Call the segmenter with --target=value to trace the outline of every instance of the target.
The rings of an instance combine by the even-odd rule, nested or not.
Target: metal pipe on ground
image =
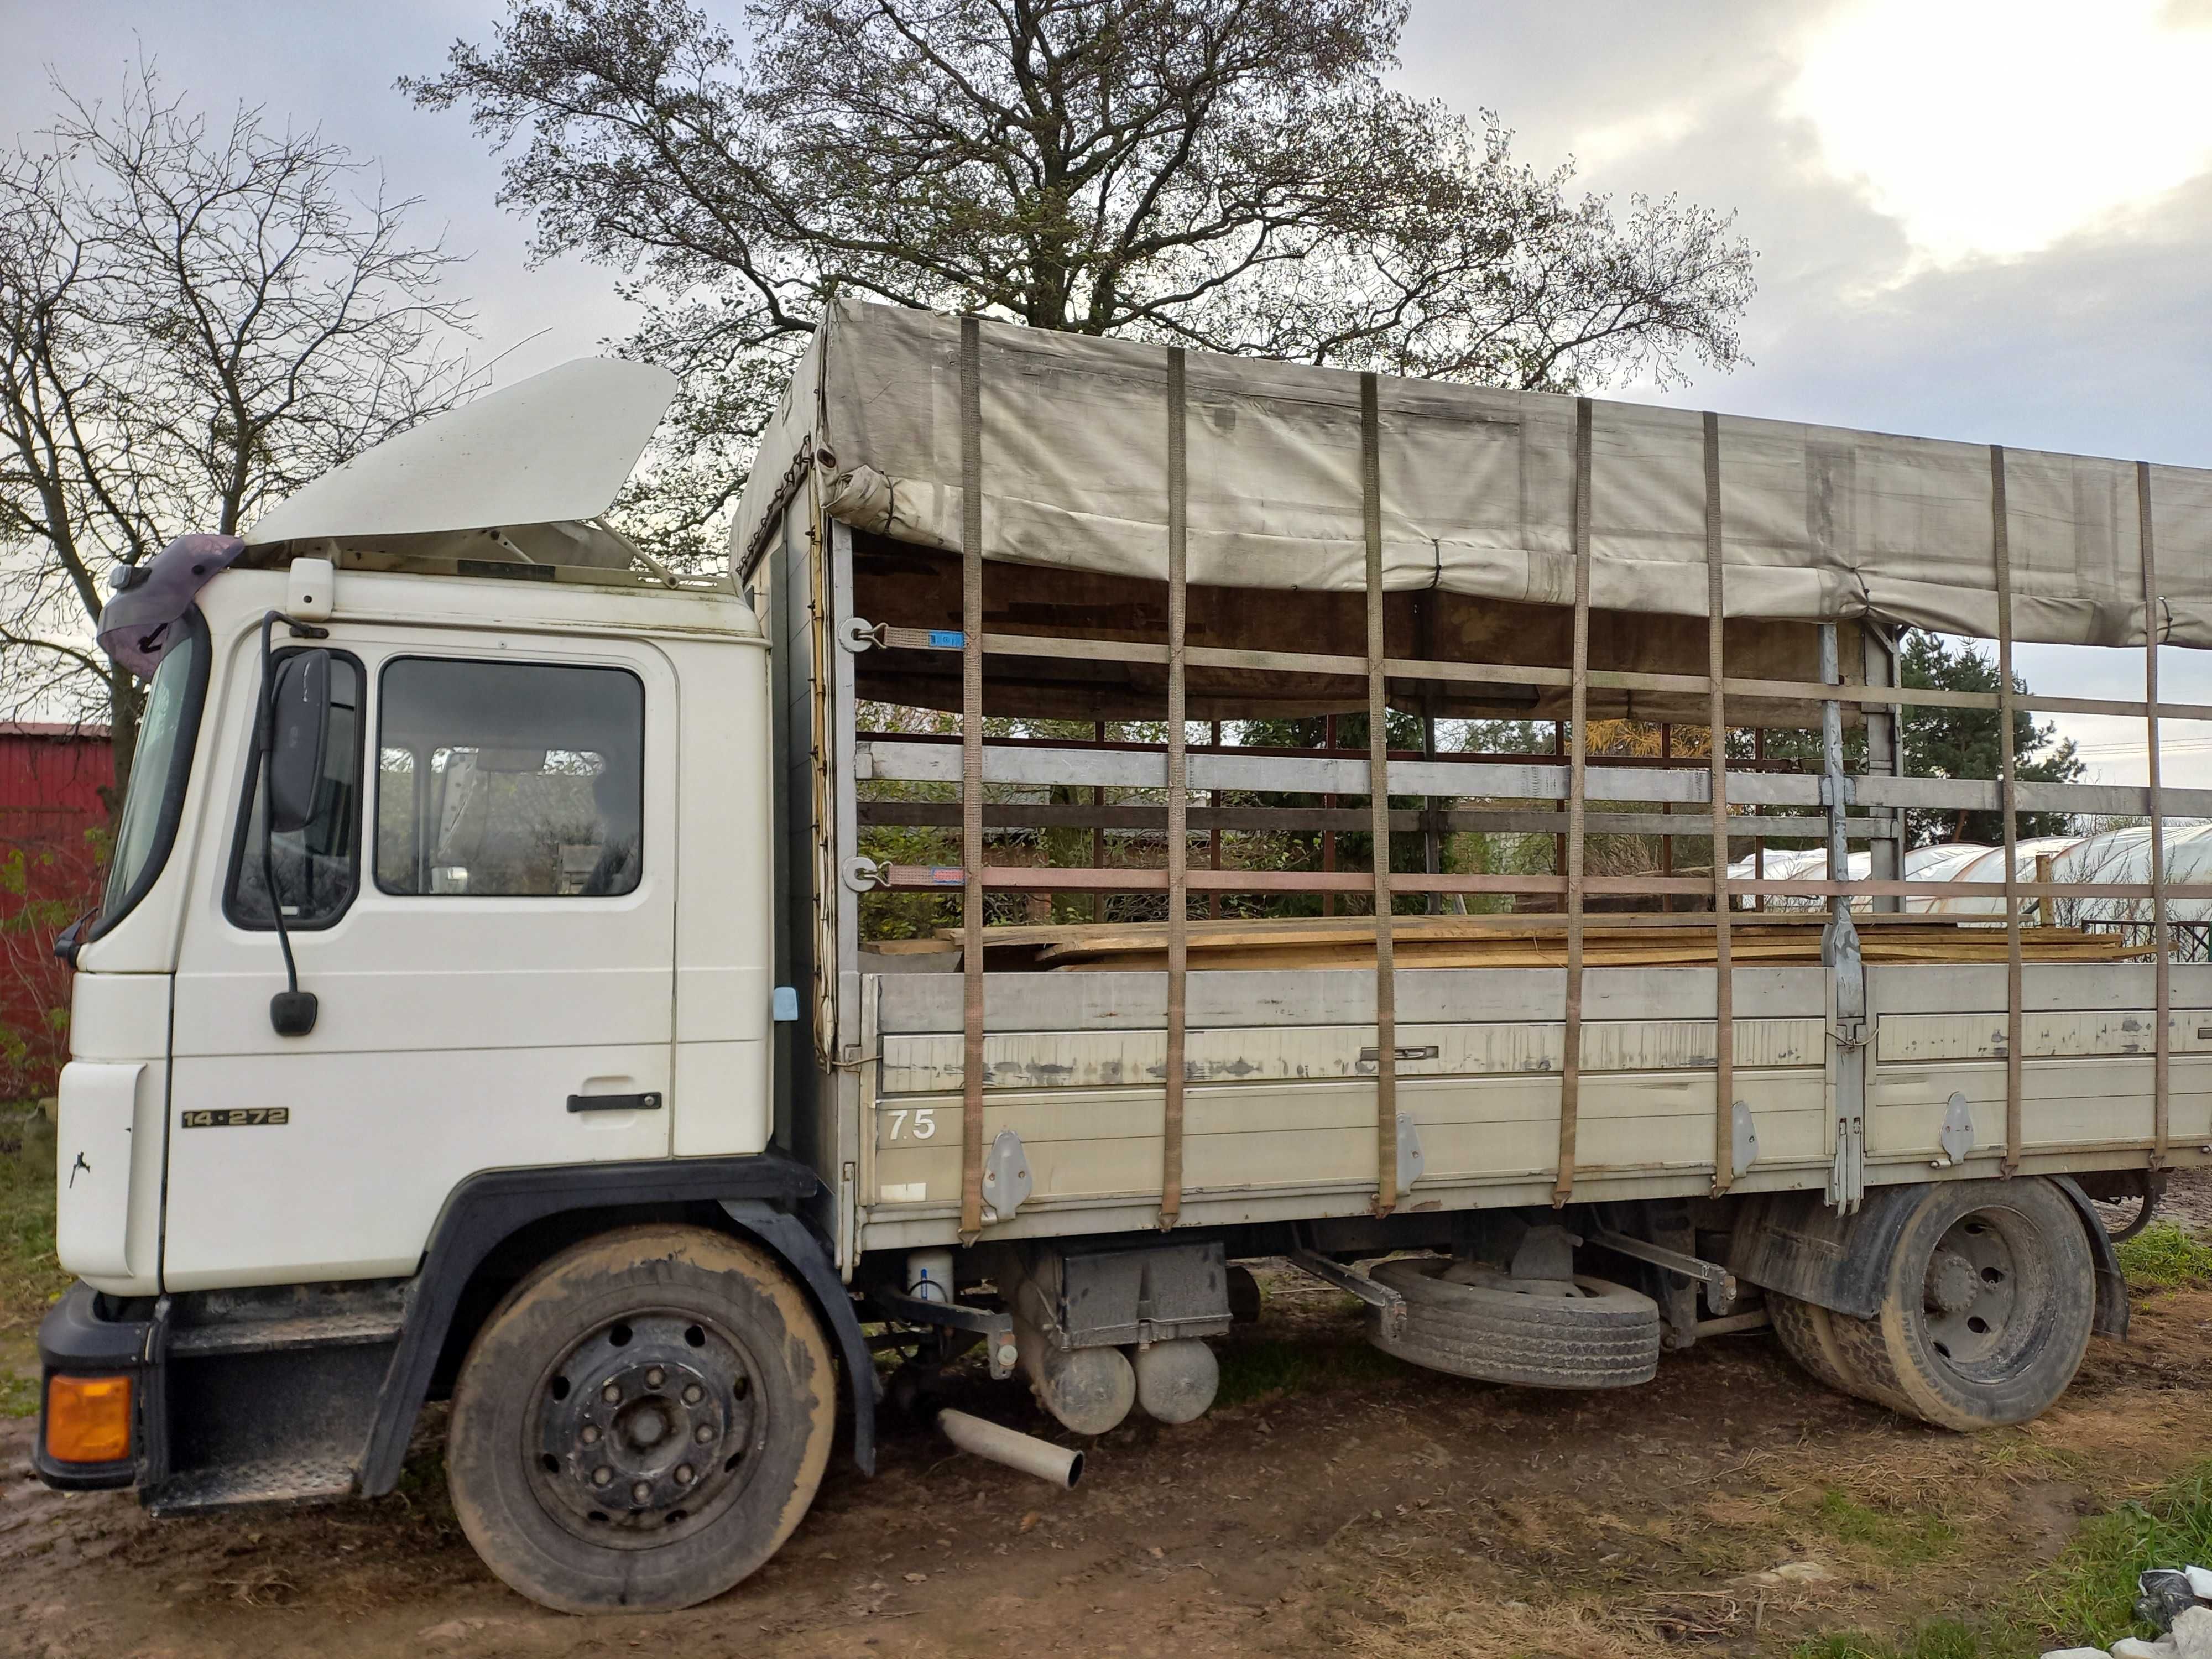
[[[949,1407],[939,1411],[936,1423],[940,1432],[960,1449],[1041,1479],[1062,1489],[1072,1489],[1081,1478],[1085,1455],[1079,1450],[1063,1447]]]

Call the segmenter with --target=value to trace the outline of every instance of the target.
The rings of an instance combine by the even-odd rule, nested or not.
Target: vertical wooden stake
[[[2170,1132],[2171,990],[2170,987],[2171,939],[2166,893],[2167,876],[2164,855],[2159,647],[2164,628],[2155,560],[2150,466],[2138,462],[2137,473],[2141,556],[2144,586],[2148,811],[2154,961],[2154,1143],[2149,1167],[2154,1171],[2166,1166]]]
[[[1217,788],[1209,793],[1209,804],[1215,815],[1209,834],[1209,869],[1218,872],[1221,868],[1222,836],[1218,815],[1223,804],[1223,792]],[[1208,894],[1208,913],[1211,919],[1218,919],[1221,915],[1222,895],[1217,890]],[[1211,722],[1210,747],[1218,751],[1222,744],[1222,722],[1216,720]]]
[[[963,1087],[960,1232],[971,1242],[981,1229],[985,992],[984,957],[985,899],[982,796],[983,669],[982,470],[980,377],[980,320],[971,314],[960,319],[960,428],[963,488],[962,792],[963,882]]]
[[[1188,893],[1188,783],[1186,713],[1187,525],[1185,353],[1181,347],[1170,347],[1167,367],[1168,685],[1167,690],[1167,1019],[1163,1142],[1163,1194],[1158,1225],[1164,1231],[1177,1224],[1182,1203],[1186,1060]]]
[[[2000,1172],[2008,1178],[2017,1171],[2022,1149],[2023,969],[2018,860],[2016,768],[2013,736],[2014,727],[2008,513],[2005,453],[2002,446],[1990,447],[1993,548],[1998,631],[1998,740],[2005,907],[2007,920],[2007,1024],[2005,1146]]]
[[[1395,1060],[1395,932],[1391,872],[1386,649],[1380,471],[1379,387],[1377,377],[1370,372],[1361,378],[1363,519],[1365,541],[1369,756],[1376,951],[1376,1097],[1378,1176],[1376,1214],[1389,1214],[1399,1203]]]
[[[1739,1173],[1734,1165],[1733,1018],[1732,934],[1728,861],[1728,803],[1724,688],[1724,583],[1718,416],[1708,411],[1704,417],[1704,471],[1708,605],[1708,707],[1715,950],[1716,1045],[1714,1139],[1715,1194],[1725,1193]]]
[[[1571,1196],[1575,1177],[1578,1132],[1583,967],[1583,898],[1591,555],[1592,403],[1585,397],[1577,403],[1573,526],[1575,587],[1572,640],[1565,885],[1567,956],[1557,1177],[1553,1195],[1554,1208],[1565,1205]]]

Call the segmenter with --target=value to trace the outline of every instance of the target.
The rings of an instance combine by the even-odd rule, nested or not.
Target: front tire
[[[702,1229],[660,1225],[623,1230],[574,1247],[543,1265],[512,1292],[477,1334],[456,1382],[447,1449],[448,1483],[461,1526],[486,1565],[518,1593],[559,1612],[669,1611],[711,1599],[759,1568],[792,1534],[811,1504],[827,1463],[835,1425],[836,1387],[829,1343],[805,1295],[771,1255],[751,1243]]]
[[[2095,1265],[2079,1216],[2068,1199],[2047,1180],[2018,1176],[2013,1180],[1942,1182],[1931,1187],[1906,1220],[1893,1255],[1880,1308],[1874,1319],[1829,1316],[1846,1375],[1870,1398],[1939,1426],[1966,1431],[2031,1420],[2056,1401],[2069,1385],[2087,1350],[2095,1316]]]

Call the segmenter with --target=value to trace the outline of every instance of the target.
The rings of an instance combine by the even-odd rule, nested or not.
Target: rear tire
[[[1766,1295],[1771,1324],[1783,1348],[1797,1366],[1827,1388],[1840,1394],[1863,1397],[1863,1389],[1850,1376],[1831,1322],[1832,1317],[1826,1308],[1770,1291]]]
[[[1830,1316],[1846,1374],[1863,1383],[1867,1396],[1939,1426],[1966,1431],[2031,1420],[2056,1401],[2069,1385],[2087,1349],[2095,1316],[2095,1264],[2078,1214],[2068,1199],[2047,1180],[2020,1176],[2011,1180],[1945,1182],[1932,1186],[1907,1219],[1892,1258],[1879,1312],[1870,1320]]]
[[[1372,1279],[1399,1292],[1407,1301],[1403,1331],[1387,1335],[1379,1310],[1370,1312],[1370,1341],[1388,1353],[1425,1368],[1477,1379],[1531,1387],[1580,1389],[1634,1386],[1656,1376],[1661,1343],[1661,1321],[1656,1304],[1637,1291],[1595,1278],[1577,1277],[1570,1288],[1551,1281],[1515,1280],[1496,1270],[1434,1257],[1387,1261],[1370,1270]]]
[[[448,1484],[461,1526],[486,1565],[517,1592],[552,1609],[572,1613],[676,1610],[714,1597],[760,1567],[790,1534],[810,1506],[829,1457],[838,1395],[829,1345],[805,1296],[772,1255],[754,1243],[702,1229],[662,1225],[623,1230],[575,1247],[544,1264],[514,1291],[477,1334],[457,1380],[447,1443]]]

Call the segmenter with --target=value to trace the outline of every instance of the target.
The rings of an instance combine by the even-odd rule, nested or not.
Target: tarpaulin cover
[[[1719,423],[1727,614],[1800,622],[1864,617],[1987,638],[1997,632],[1990,449],[1982,446],[1725,416]],[[985,324],[981,354],[985,556],[996,560],[1164,580],[1166,566],[1166,350],[1160,345]],[[1380,383],[1381,481],[1386,585],[1555,605],[1572,603],[1573,398],[1388,377]],[[1358,375],[1346,371],[1194,353],[1188,358],[1188,580],[1227,587],[1355,591],[1364,587]],[[845,300],[826,318],[768,431],[732,535],[740,573],[781,508],[783,477],[812,444],[831,514],[855,526],[945,550],[960,547],[959,320],[951,316]],[[2136,471],[2132,463],[2013,449],[2006,456],[2014,637],[2060,644],[2141,644],[2144,617]],[[1707,604],[1703,434],[1698,412],[1598,400],[1593,416],[1591,604],[1602,610],[1703,617]],[[2151,471],[2163,638],[2179,645],[2212,646],[2212,472],[2161,465]]]

